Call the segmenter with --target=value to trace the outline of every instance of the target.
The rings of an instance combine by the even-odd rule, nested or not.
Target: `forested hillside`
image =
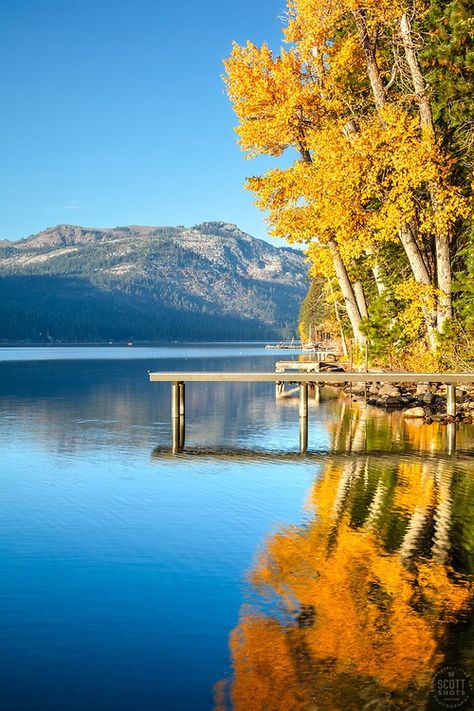
[[[211,221],[192,228],[134,226],[109,229],[98,229],[61,225],[18,242],[3,242],[0,247],[0,340],[28,342],[75,342],[141,340],[218,340],[277,338],[291,335],[294,331],[299,308],[307,287],[307,269],[303,254],[291,249],[278,249],[239,230],[237,226]]]

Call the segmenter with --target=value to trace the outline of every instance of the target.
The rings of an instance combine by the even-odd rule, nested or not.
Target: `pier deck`
[[[315,382],[328,383],[343,383],[347,382],[360,383],[419,383],[466,384],[474,383],[474,373],[406,373],[356,372],[326,372],[316,373],[242,372],[149,372],[149,378],[151,382],[278,382],[292,382],[311,383]]]

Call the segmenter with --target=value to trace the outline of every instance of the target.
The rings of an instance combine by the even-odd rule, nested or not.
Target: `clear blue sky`
[[[1,135],[0,238],[15,239],[63,222],[91,226],[193,224],[207,220],[233,221],[256,237],[266,237],[266,228],[261,214],[252,203],[252,195],[242,188],[246,174],[258,174],[269,163],[245,160],[235,143],[235,120],[221,81],[222,59],[229,54],[232,40],[279,45],[285,1],[281,0],[212,0],[167,2],[160,0],[0,0]]]

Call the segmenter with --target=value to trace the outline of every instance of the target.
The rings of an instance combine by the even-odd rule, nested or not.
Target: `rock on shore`
[[[455,417],[447,415],[446,408],[446,385],[423,383],[419,384],[401,383],[374,383],[367,386],[367,400],[368,404],[388,410],[403,409],[406,418],[423,418],[428,422],[436,421],[445,422],[462,421],[471,424],[474,420],[474,373],[473,375],[473,384],[456,388],[456,399],[457,413]],[[344,388],[345,392],[357,398],[366,396],[366,385],[358,383]]]

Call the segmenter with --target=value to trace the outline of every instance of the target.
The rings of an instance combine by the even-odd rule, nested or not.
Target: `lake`
[[[469,684],[474,681],[474,639],[472,623],[474,554],[474,427],[458,426],[456,453],[448,455],[446,427],[406,421],[400,413],[387,414],[324,392],[320,402],[310,401],[309,455],[299,456],[297,399],[276,400],[274,384],[192,383],[186,390],[186,453],[170,457],[170,385],[148,382],[148,370],[273,370],[276,359],[298,356],[246,343],[138,348],[90,347],[0,348],[1,515],[0,520],[0,707],[1,711],[264,710],[314,709],[343,711],[407,709],[469,708]]]

